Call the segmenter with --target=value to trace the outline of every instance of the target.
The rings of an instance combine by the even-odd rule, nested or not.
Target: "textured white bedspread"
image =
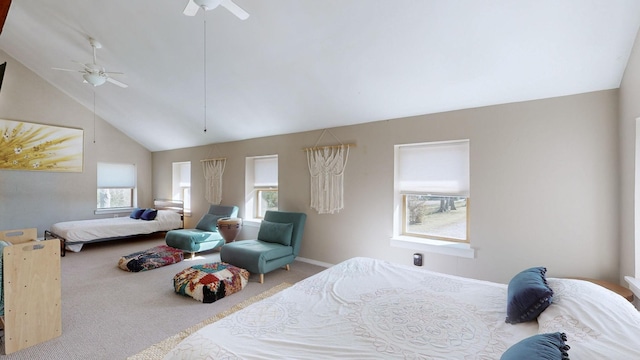
[[[148,221],[126,217],[96,219],[60,222],[51,226],[50,231],[60,236],[64,237],[69,245],[80,245],[79,247],[67,246],[71,251],[79,251],[82,243],[89,242],[99,239],[103,239],[136,235],[149,234],[160,231],[166,231],[179,228],[183,225],[180,215],[175,212],[167,210],[159,210],[155,220]]]
[[[292,287],[206,327],[188,337],[168,354],[166,359],[433,359],[498,359],[509,346],[524,338],[538,333],[538,322],[515,325],[505,324],[507,289],[505,285],[440,274],[419,269],[366,258],[354,258],[330,268],[296,284]]]
[[[566,279],[548,279],[548,284],[554,291],[554,302],[538,318],[540,332],[565,332],[570,346],[569,355],[571,359],[596,359],[621,360],[640,359],[640,314],[631,303],[621,296],[610,291],[600,286],[586,281]]]

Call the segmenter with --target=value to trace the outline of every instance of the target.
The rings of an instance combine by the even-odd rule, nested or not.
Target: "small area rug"
[[[196,331],[207,325],[215,322],[254,303],[269,297],[291,286],[291,284],[284,282],[264,292],[235,305],[229,309],[218,314],[182,331],[179,333],[166,339],[161,342],[151,346],[139,353],[126,359],[128,360],[152,360],[161,359],[173,348],[184,339]]]
[[[182,250],[176,249],[166,245],[161,245],[149,249],[137,252],[121,257],[118,262],[118,267],[123,270],[127,271],[136,272],[151,270],[160,267],[180,262],[184,259]]]

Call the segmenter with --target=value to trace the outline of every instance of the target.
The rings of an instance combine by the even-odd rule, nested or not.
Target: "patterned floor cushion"
[[[175,292],[182,295],[189,296],[204,303],[210,303],[242,290],[246,285],[248,281],[249,275],[248,271],[223,262],[218,262],[198,265],[187,268],[175,275],[173,280]]]
[[[184,259],[183,251],[166,245],[161,245],[156,247],[124,256],[119,259],[118,267],[126,271],[137,272],[149,270],[179,262]]]

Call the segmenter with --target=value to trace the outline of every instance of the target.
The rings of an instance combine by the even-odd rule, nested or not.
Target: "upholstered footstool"
[[[247,270],[222,262],[217,262],[200,265],[196,265],[185,269],[174,276],[173,280],[175,292],[182,295],[189,296],[196,300],[206,303],[211,303],[237,292],[243,289],[248,282],[249,274]]]
[[[176,249],[166,245],[161,245],[156,247],[121,257],[118,263],[118,267],[126,271],[137,272],[153,269],[182,261],[184,257],[182,250]]]

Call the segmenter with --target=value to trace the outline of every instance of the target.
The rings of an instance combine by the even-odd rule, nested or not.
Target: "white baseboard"
[[[314,265],[320,266],[323,267],[328,268],[334,265],[329,263],[321,262],[314,260],[301,257],[296,257],[296,260]]]

